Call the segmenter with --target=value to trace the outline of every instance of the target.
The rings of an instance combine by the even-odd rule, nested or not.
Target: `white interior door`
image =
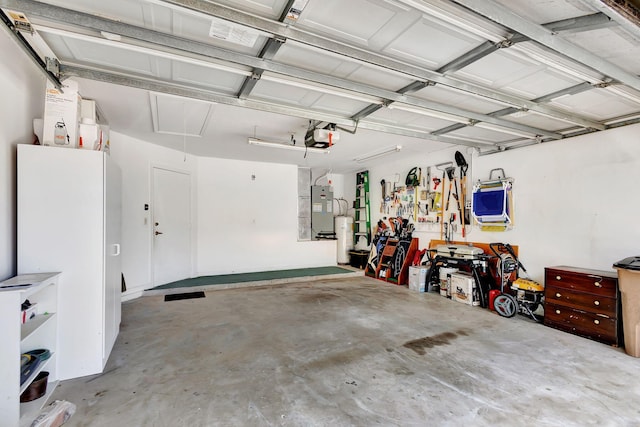
[[[152,224],[153,240],[153,281],[155,286],[191,277],[191,192],[190,175],[187,173],[154,167],[152,172],[153,186],[152,210],[153,214]]]

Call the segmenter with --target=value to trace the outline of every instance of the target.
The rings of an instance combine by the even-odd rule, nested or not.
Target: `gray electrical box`
[[[333,212],[332,213],[333,201],[333,193],[330,186],[311,186],[311,224],[312,232],[311,236],[313,240],[330,239],[335,239]]]

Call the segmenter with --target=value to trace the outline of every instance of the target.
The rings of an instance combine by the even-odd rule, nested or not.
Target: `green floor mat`
[[[165,284],[152,288],[152,290],[156,290],[178,288],[213,285],[258,281],[282,279],[301,277],[354,273],[352,270],[334,266],[327,267],[322,267],[269,271],[248,273],[230,274],[210,276],[204,276],[181,280]]]

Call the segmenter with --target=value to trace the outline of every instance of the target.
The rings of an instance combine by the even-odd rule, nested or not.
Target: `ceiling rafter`
[[[94,31],[105,31],[123,36],[120,41],[113,44],[122,47],[128,45],[185,55],[189,53],[191,58],[205,60],[216,59],[296,78],[322,85],[326,85],[353,92],[379,98],[385,102],[389,101],[400,102],[408,105],[462,117],[479,122],[485,122],[506,128],[561,140],[561,134],[462,109],[444,104],[406,95],[388,90],[276,62],[220,48],[203,43],[174,36],[96,16],[50,6],[33,14],[43,18],[46,25],[55,25],[48,21],[46,13],[56,11],[56,21],[75,26],[82,21],[82,29]],[[40,20],[34,19],[35,23],[40,24]],[[42,26],[39,31],[47,31]],[[106,43],[101,37],[100,42]]]
[[[67,76],[73,76],[156,92],[161,92],[173,95],[222,104],[241,107],[313,120],[317,120],[329,122],[344,126],[356,126],[356,122],[348,118],[320,111],[315,111],[284,105],[248,99],[239,99],[234,96],[224,95],[214,92],[207,88],[181,85],[171,81],[119,72],[108,72],[74,64],[61,64],[61,72]],[[357,123],[359,128],[451,144],[481,148],[493,148],[495,144],[476,140],[441,137],[432,135],[428,132],[408,127],[398,126],[371,120],[364,120]]]

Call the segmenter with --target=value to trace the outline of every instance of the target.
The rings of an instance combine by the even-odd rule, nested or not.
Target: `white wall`
[[[210,158],[198,158],[198,226],[197,275],[222,274],[336,265],[336,241],[298,241],[297,218],[297,167],[292,165],[239,161]]]
[[[126,299],[137,296],[145,289],[152,287],[152,236],[151,211],[144,211],[144,204],[151,204],[151,167],[160,166],[190,173],[192,186],[192,276],[260,271],[332,265],[336,263],[335,241],[315,242],[297,242],[297,166],[185,156],[179,149],[173,150],[111,131],[111,155],[122,171],[122,202],[123,210],[122,233],[122,267],[127,286]]]
[[[640,255],[640,228],[636,222],[640,211],[640,196],[636,186],[640,184],[640,146],[637,142],[640,124],[578,137],[512,150],[497,154],[481,156],[464,147],[457,147],[426,155],[421,159],[388,156],[369,166],[372,225],[385,215],[379,212],[381,195],[380,180],[393,181],[398,173],[400,185],[404,185],[406,175],[413,166],[421,166],[425,175],[426,167],[447,161],[455,162],[454,154],[456,149],[462,152],[470,166],[467,184],[470,193],[475,180],[488,180],[490,169],[503,168],[507,175],[514,178],[515,228],[505,232],[484,232],[475,227],[467,227],[467,242],[504,242],[519,246],[520,258],[532,278],[542,282],[544,277],[544,267],[556,265],[569,265],[586,268],[610,270],[613,263],[625,257]],[[420,248],[426,248],[430,239],[440,239],[439,226],[431,231],[416,232],[414,236],[420,239]],[[345,194],[352,201],[355,193],[349,189],[355,186],[355,173],[345,178]],[[459,232],[454,235],[454,240],[464,240]],[[437,171],[432,166],[432,178]]]
[[[125,299],[137,296],[145,289],[152,287],[152,235],[151,210],[145,212],[144,205],[151,204],[151,171],[153,166],[159,166],[191,173],[192,195],[197,193],[197,162],[195,157],[189,155],[185,156],[181,151],[162,147],[112,131],[110,132],[111,155],[117,165],[122,169],[122,267],[128,291],[124,294]],[[192,226],[192,258],[195,259],[196,244],[195,243],[196,229]],[[197,207],[194,201],[192,208],[192,225],[197,223]],[[191,267],[192,272],[196,270],[195,261]]]
[[[506,240],[520,246],[520,258],[535,280],[543,280],[544,266],[565,265],[607,270],[612,270],[613,263],[626,257],[640,255],[640,228],[637,221],[640,210],[640,146],[638,142],[640,124],[596,133],[561,141],[543,144],[474,159],[474,178],[487,179],[490,169],[503,167],[506,174],[514,178],[515,226],[513,230],[503,233],[478,233],[484,242]]]
[[[0,281],[16,274],[16,169],[16,143],[33,143],[33,134],[32,119],[42,117],[44,108],[45,78],[35,66],[9,37],[4,30],[0,30],[0,51],[4,57],[0,64],[0,89],[2,93],[0,100]]]

